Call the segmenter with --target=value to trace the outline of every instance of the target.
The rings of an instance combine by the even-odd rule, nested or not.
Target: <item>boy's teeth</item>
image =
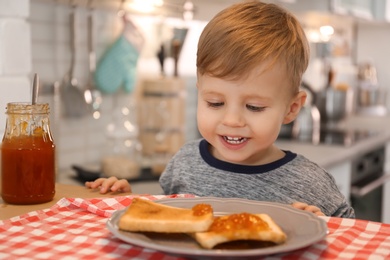
[[[238,144],[243,142],[246,141],[246,138],[238,137],[234,137],[224,136],[225,141],[227,141],[229,143],[234,144]]]

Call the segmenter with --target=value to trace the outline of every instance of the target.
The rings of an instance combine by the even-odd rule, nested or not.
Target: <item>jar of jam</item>
[[[55,146],[50,129],[49,114],[49,106],[47,103],[43,104],[19,103],[8,103],[6,112],[7,116],[6,123],[6,127],[1,146],[1,175],[2,181],[1,194],[4,201],[11,204],[37,204],[47,202],[53,199],[55,192]]]

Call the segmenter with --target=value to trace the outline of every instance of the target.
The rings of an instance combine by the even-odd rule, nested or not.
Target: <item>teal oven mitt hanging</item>
[[[143,41],[142,35],[138,31],[134,24],[128,19],[124,17],[125,24],[124,31],[120,36],[106,52],[102,57],[97,66],[95,76],[96,87],[101,91],[108,94],[114,93],[122,86],[127,93],[131,93],[134,88],[136,81],[136,77],[137,63],[142,45]]]

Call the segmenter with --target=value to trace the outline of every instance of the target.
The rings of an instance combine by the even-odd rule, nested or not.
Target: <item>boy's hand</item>
[[[311,205],[306,204],[306,203],[299,202],[295,202],[291,205],[295,208],[311,212],[317,215],[318,216],[325,216],[325,215],[318,207]]]
[[[92,182],[86,182],[85,185],[87,188],[94,189],[100,188],[100,194],[104,194],[108,192],[131,192],[131,187],[129,183],[126,179],[119,179],[115,177],[110,177],[108,178],[99,178]]]

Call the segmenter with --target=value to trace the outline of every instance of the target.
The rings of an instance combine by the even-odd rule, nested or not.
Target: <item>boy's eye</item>
[[[260,112],[264,110],[265,108],[266,107],[261,107],[250,105],[246,105],[247,109],[254,112]]]
[[[222,102],[207,102],[207,104],[210,108],[211,107],[215,108],[223,106],[225,104]]]

